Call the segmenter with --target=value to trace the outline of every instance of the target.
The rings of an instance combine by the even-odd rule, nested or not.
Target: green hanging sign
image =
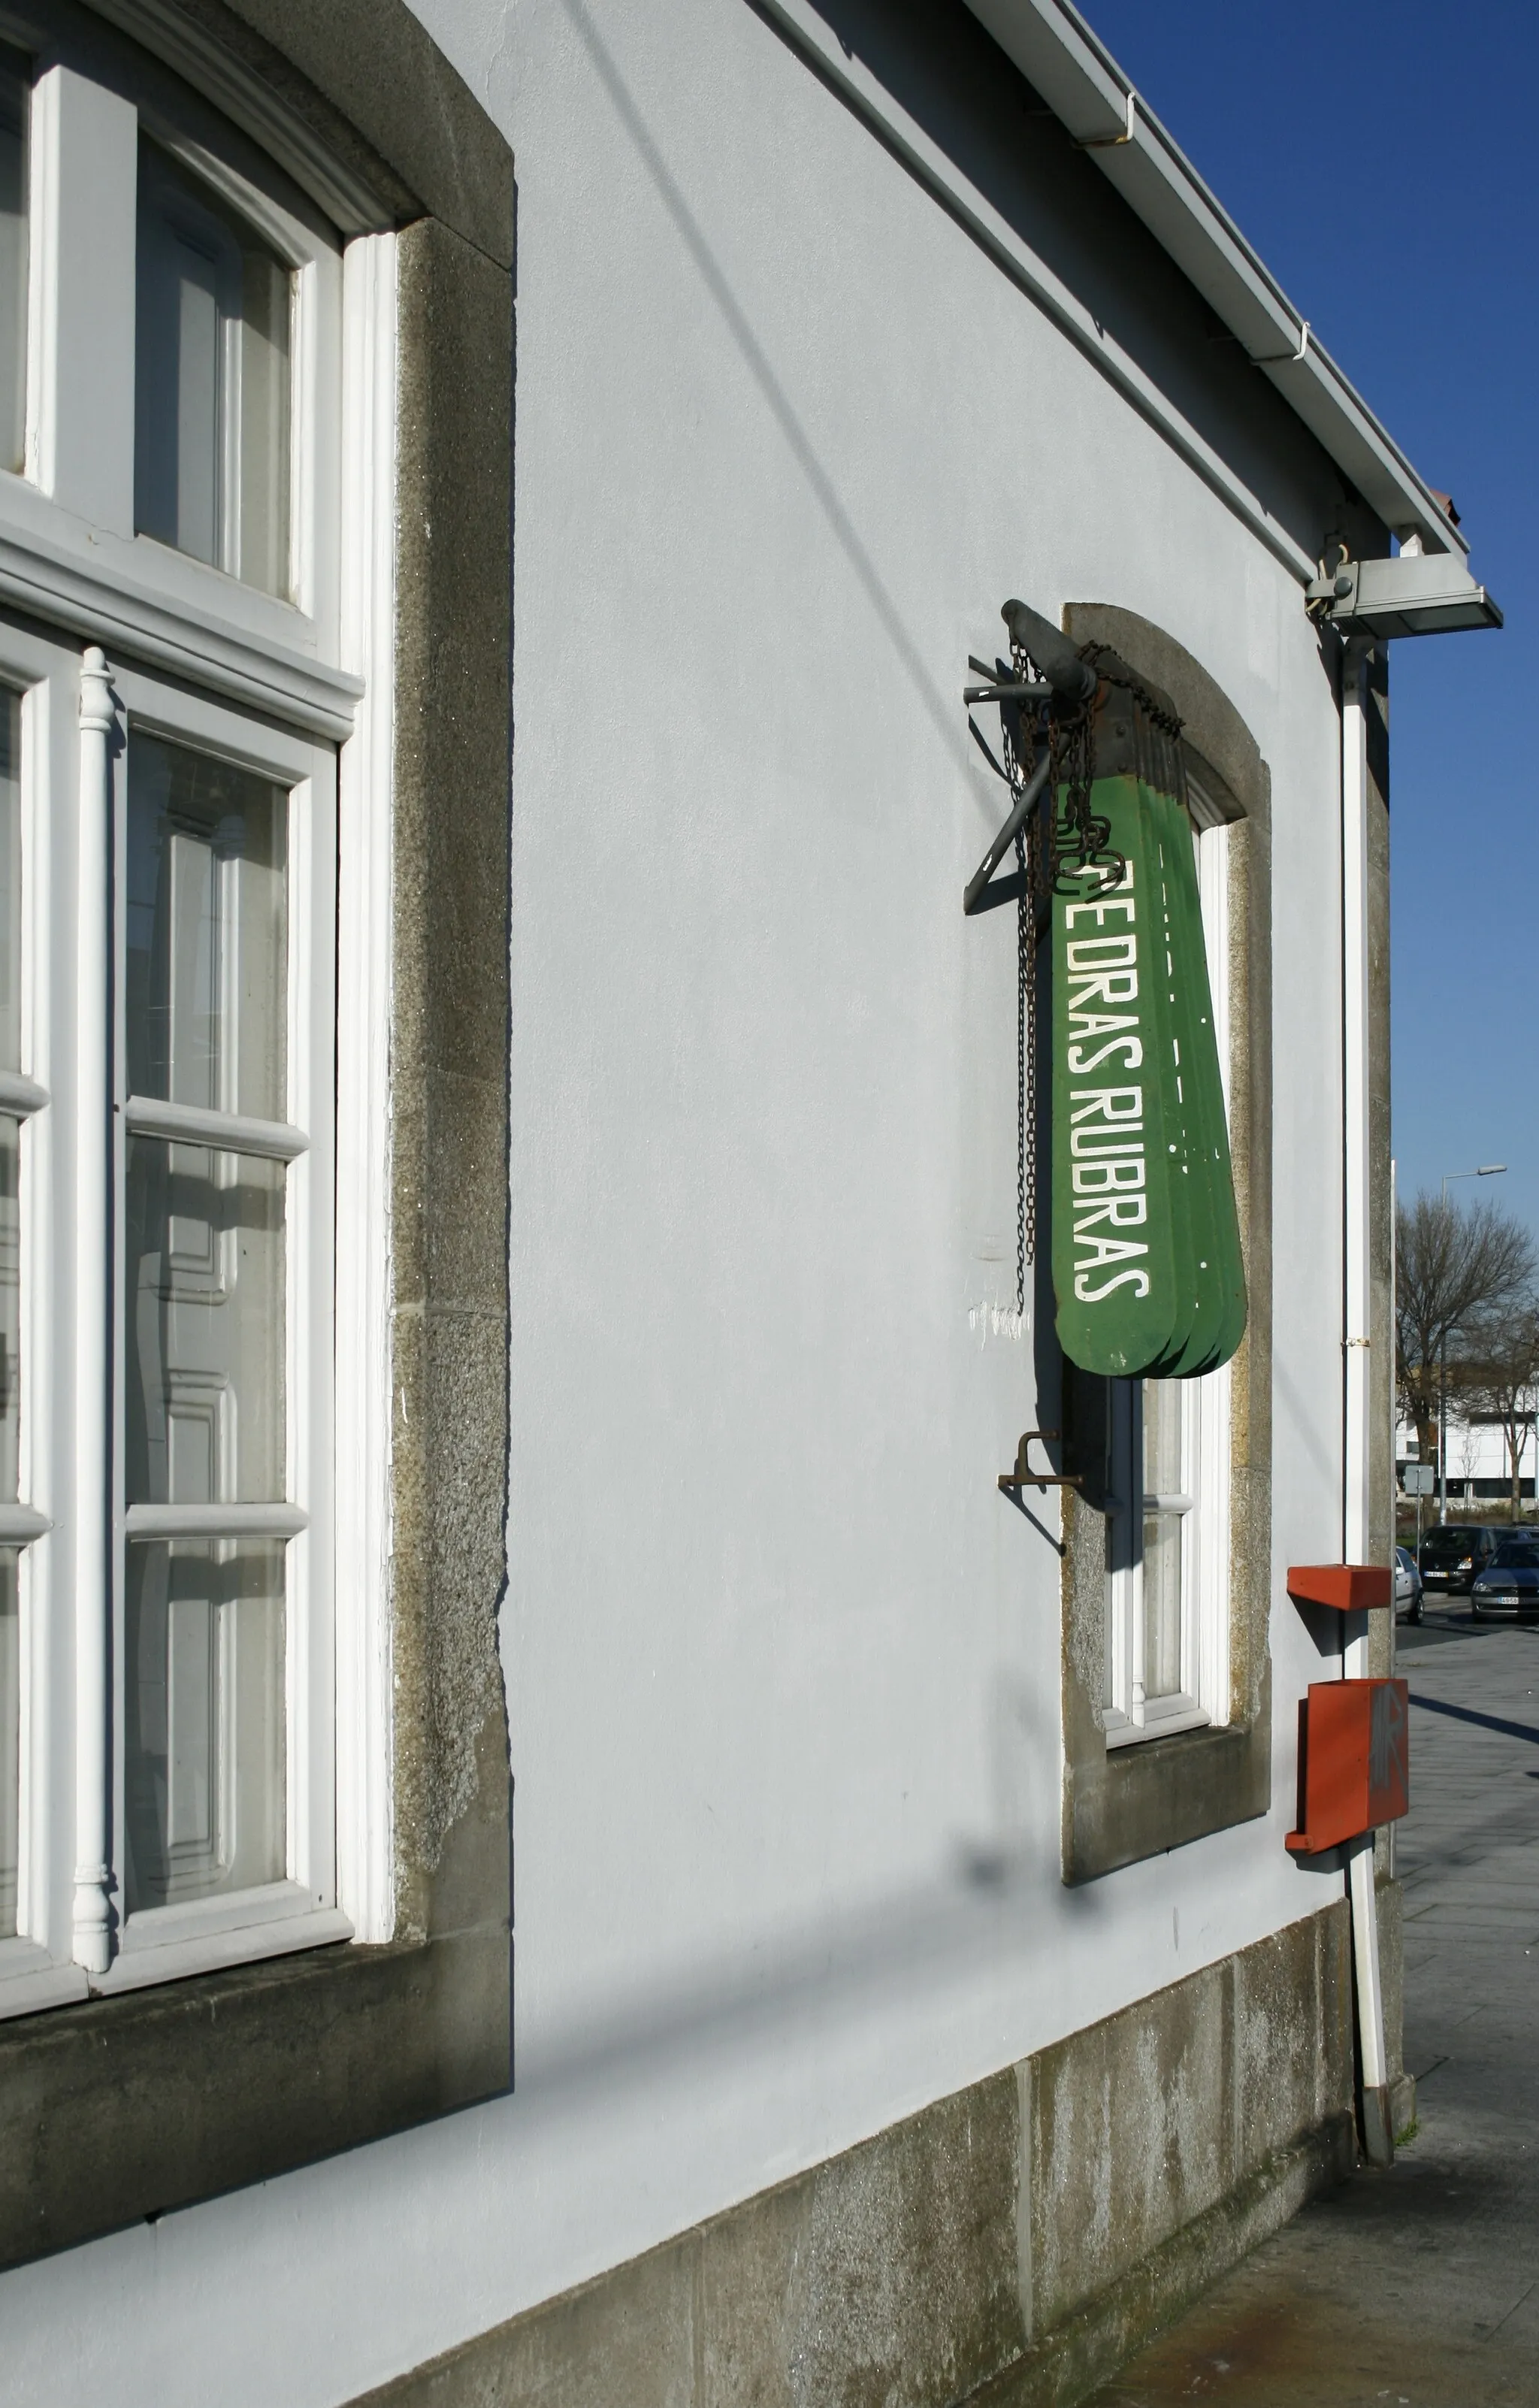
[[[1107,826],[1097,863],[1061,862],[1052,897],[1052,1260],[1059,1340],[1070,1360],[1105,1377],[1193,1377],[1230,1359],[1245,1332],[1246,1293],[1191,832],[1183,803],[1134,773],[1095,779],[1089,810]]]
[[[1182,1191],[1190,1215],[1194,1285],[1191,1325],[1177,1358],[1166,1367],[1167,1375],[1185,1376],[1211,1369],[1232,1357],[1245,1330],[1247,1301],[1223,1093],[1191,827],[1184,806],[1170,793],[1145,785],[1140,794],[1158,832],[1165,925],[1172,1074],[1176,1106],[1183,1115]]]

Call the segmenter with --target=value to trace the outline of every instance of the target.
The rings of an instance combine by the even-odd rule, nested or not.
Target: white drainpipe
[[[1369,1503],[1373,1437],[1370,1407],[1369,1019],[1367,686],[1373,645],[1359,638],[1349,643],[1343,666],[1342,708],[1343,1069],[1344,1107],[1344,1415],[1343,1557],[1350,1565],[1369,1561]],[[1372,1834],[1355,1844],[1347,1877],[1353,1939],[1365,2144],[1371,2160],[1389,2164],[1393,2157],[1376,1917],[1374,1840]],[[1369,1672],[1369,1616],[1366,1611],[1344,1616],[1344,1678],[1366,1678]]]

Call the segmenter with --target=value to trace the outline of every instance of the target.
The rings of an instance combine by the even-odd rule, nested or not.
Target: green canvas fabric
[[[1157,993],[1151,1003],[1152,1041],[1145,1063],[1160,1079],[1166,1132],[1165,1168],[1169,1182],[1169,1207],[1176,1232],[1177,1312],[1170,1343],[1159,1360],[1146,1368],[1148,1376],[1176,1376],[1204,1366],[1216,1330],[1216,1298],[1210,1278],[1214,1217],[1202,1180],[1191,1175],[1195,1147],[1190,1074],[1191,1037],[1190,974],[1178,873],[1179,832],[1173,818],[1181,806],[1141,779],[1137,787],[1137,809],[1147,828],[1152,891],[1146,896],[1145,924],[1152,939],[1144,954],[1144,975]]]
[[[1238,1344],[1246,1321],[1246,1296],[1223,1096],[1191,827],[1183,805],[1173,795],[1143,784],[1139,797],[1155,828],[1161,872],[1166,939],[1163,968],[1167,982],[1172,1053],[1166,1083],[1181,1123],[1178,1185],[1191,1239],[1193,1263],[1192,1311],[1184,1343],[1160,1369],[1163,1376],[1195,1376],[1229,1359]]]
[[[1122,855],[1127,870],[1113,887],[1103,869],[1062,870],[1052,900],[1052,1259],[1058,1336],[1066,1356],[1086,1370],[1110,1377],[1193,1377],[1230,1358],[1245,1328],[1245,1287],[1191,835],[1182,803],[1128,774],[1094,781],[1090,808],[1110,824],[1106,851]]]

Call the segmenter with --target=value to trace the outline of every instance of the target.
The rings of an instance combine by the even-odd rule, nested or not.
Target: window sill
[[[1266,1813],[1271,1796],[1271,1731],[1268,1696],[1253,1724],[1215,1727],[1210,1724],[1147,1728],[1137,1737],[1160,1745],[1115,1743],[1112,1732],[1102,1732],[1099,1749],[1066,1766],[1062,1877],[1071,1886],[1137,1863]]]
[[[103,1996],[351,1939],[354,1928],[347,1916],[335,1909],[321,1907],[296,1884],[279,1883],[222,1899],[147,1911],[131,1916],[123,1929],[119,1953],[109,1970],[91,1982],[93,1993]]]
[[[23,1937],[0,1941],[0,2018],[29,2014],[52,2007],[76,2003],[87,1997],[87,1977],[79,1966],[57,1961],[39,1944]]]
[[[264,1934],[264,1960],[77,2003],[0,2025],[0,2266],[12,2265],[327,2157],[506,2091],[511,2086],[509,1934],[495,1923],[440,1933],[416,1944],[324,1946],[274,1959]],[[293,1932],[314,1939],[306,1918],[293,1918]]]
[[[1138,1726],[1130,1719],[1108,1713],[1104,1718],[1105,1738],[1108,1750],[1169,1737],[1189,1730],[1212,1727],[1212,1718],[1206,1711],[1185,1698],[1176,1698],[1145,1707],[1146,1721]]]
[[[341,1911],[319,1907],[297,1885],[283,1883],[196,1905],[159,1909],[133,1916],[125,1928],[118,1955],[107,1973],[93,1977],[76,1964],[56,1959],[41,1945],[24,1937],[0,1941],[0,2019],[29,2015],[55,2007],[243,1966],[351,1940],[354,1927]]]

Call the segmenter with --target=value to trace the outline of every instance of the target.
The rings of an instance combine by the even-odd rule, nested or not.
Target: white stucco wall
[[[0,2279],[0,2400],[174,2408],[324,2408],[1321,1903],[1324,1885],[1289,1859],[1296,1697],[1321,1665],[1280,1588],[1284,1565],[1340,1555],[1339,825],[1335,718],[1296,581],[742,0],[420,0],[422,18],[508,132],[519,162],[516,766],[514,806],[511,1582],[504,1627],[516,1780],[519,2089],[512,2099]],[[1034,1412],[1030,1346],[988,1326],[1014,1289],[1014,914],[964,924],[959,897],[1000,814],[999,790],[967,747],[960,688],[1009,595],[1116,602],[1164,625],[1204,664],[1246,717],[1273,771],[1275,947],[1275,1801],[1270,1817],[1073,1892],[1059,1881],[1059,1561],[994,1487]],[[991,1887],[968,1876],[984,1851],[1010,1867]]]

